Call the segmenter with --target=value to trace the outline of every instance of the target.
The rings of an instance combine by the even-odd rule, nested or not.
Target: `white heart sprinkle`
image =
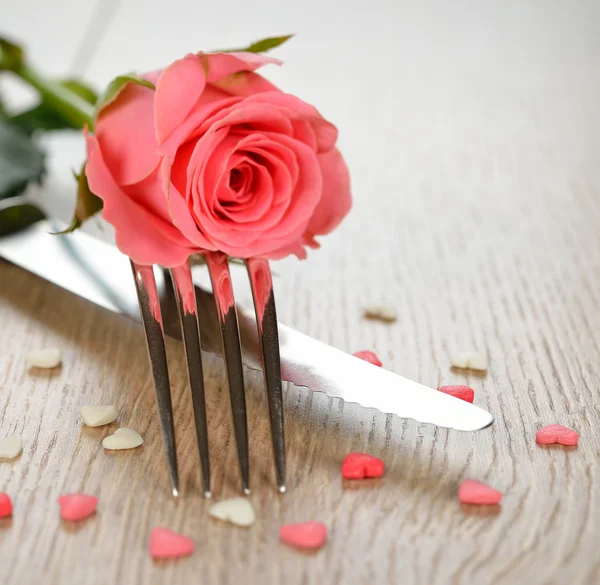
[[[121,428],[116,430],[114,434],[108,436],[103,439],[102,444],[105,449],[118,450],[133,449],[143,444],[143,439],[139,433],[133,429],[127,428]]]
[[[27,357],[27,362],[29,367],[33,367],[49,369],[54,368],[60,365],[62,360],[62,354],[60,350],[56,348],[43,348],[31,352]]]
[[[88,405],[80,407],[80,410],[83,421],[87,426],[96,427],[106,425],[115,421],[118,416],[118,411],[114,405]]]
[[[7,459],[12,459],[16,457],[22,452],[23,446],[22,438],[19,434],[15,434],[0,440],[0,459],[4,458]]]
[[[377,320],[389,323],[395,322],[397,319],[397,312],[394,307],[386,306],[371,306],[365,308],[363,313],[364,317],[368,319]]]
[[[472,352],[464,352],[454,356],[451,361],[451,365],[456,368],[478,370],[483,371],[487,371],[487,361],[485,357],[479,354]]]
[[[213,517],[236,525],[245,527],[253,524],[256,518],[254,509],[248,499],[240,497],[221,501],[213,505],[209,510],[209,515]]]

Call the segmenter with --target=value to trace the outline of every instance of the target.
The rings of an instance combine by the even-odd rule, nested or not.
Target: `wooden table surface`
[[[189,393],[181,345],[169,343],[183,495],[177,502],[170,495],[142,329],[0,260],[0,436],[18,432],[24,436],[24,453],[14,462],[0,462],[0,489],[14,497],[14,519],[0,521],[0,583],[6,585],[145,584],[400,584],[407,585],[512,584],[595,584],[600,582],[600,163],[600,4],[594,1],[412,2],[338,3],[312,0],[283,7],[278,1],[218,3],[64,0],[15,5],[3,16],[2,31],[26,40],[36,63],[52,73],[83,73],[100,85],[116,73],[155,67],[188,51],[234,45],[262,36],[297,31],[298,37],[278,53],[287,64],[268,73],[275,82],[315,104],[341,128],[341,145],[352,171],[355,207],[348,221],[304,262],[289,260],[276,264],[278,309],[282,321],[344,350],[374,349],[390,369],[429,385],[464,383],[475,387],[476,403],[493,412],[497,422],[484,432],[461,434],[370,411],[292,386],[285,391],[290,491],[281,498],[274,488],[265,397],[259,376],[247,374],[253,496],[259,520],[247,531],[210,520],[200,489]],[[215,499],[240,494],[222,362],[208,356],[205,365]],[[330,527],[329,543],[317,554],[303,554],[282,546],[277,539],[281,523],[320,519]],[[150,530],[162,525],[195,537],[198,551],[187,560],[153,563],[146,552]],[[338,469],[345,454],[355,449],[383,457],[388,468],[382,480],[343,483]],[[73,490],[96,494],[101,502],[96,517],[75,526],[60,523],[56,499]],[[486,481],[505,493],[496,509],[461,508],[455,493],[463,477]],[[54,205],[70,196],[67,168],[81,156],[80,141],[71,160],[57,141],[47,188],[38,195]],[[582,435],[577,448],[536,446],[535,430],[552,422],[575,428]],[[135,452],[105,453],[100,440],[121,425],[140,430],[146,443]],[[80,425],[79,405],[115,402],[120,420],[106,428],[88,429]],[[64,351],[63,367],[52,373],[28,373],[25,363],[29,349],[57,346]],[[472,349],[489,356],[489,373],[483,378],[450,371],[452,353]],[[400,317],[392,326],[361,320],[362,306],[382,302],[396,306]],[[239,291],[240,301],[248,302],[248,288]]]

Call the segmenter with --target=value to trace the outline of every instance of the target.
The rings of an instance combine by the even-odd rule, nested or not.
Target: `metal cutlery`
[[[188,265],[174,271],[175,295],[171,290],[163,271],[133,266],[145,327],[153,327],[152,338],[158,347],[157,356],[164,350],[160,345],[164,334],[184,340],[186,348],[205,493],[210,491],[208,466],[204,446],[207,442],[201,378],[201,363],[198,348],[224,356],[228,366],[228,378],[234,389],[232,408],[237,419],[236,437],[244,488],[249,488],[247,477],[247,447],[241,363],[253,369],[262,369],[265,375],[275,450],[278,487],[285,487],[285,457],[281,392],[275,351],[279,348],[282,379],[370,408],[423,422],[464,431],[473,431],[485,428],[493,422],[493,416],[483,409],[402,377],[390,371],[372,365],[277,322],[270,273],[266,264],[261,261],[248,261],[247,266],[254,295],[255,311],[235,306],[227,262],[216,255],[208,261],[214,295],[196,286],[190,289],[191,274]],[[20,232],[0,237],[0,256],[52,282],[109,310],[139,319],[138,303],[131,282],[130,261],[113,246],[81,232],[59,237],[49,234],[57,229],[49,220],[42,220]],[[167,366],[158,359],[152,369],[160,382],[163,404],[167,403],[168,378],[162,378]],[[170,462],[174,454],[172,420],[163,415],[163,428]],[[171,463],[171,478],[177,476]],[[194,296],[196,314],[193,310],[192,291]]]

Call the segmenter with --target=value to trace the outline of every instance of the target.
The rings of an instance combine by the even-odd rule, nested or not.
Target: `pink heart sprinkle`
[[[383,365],[375,353],[367,350],[361,350],[363,351],[358,351],[353,354],[353,356],[368,362],[376,366],[381,367]]]
[[[448,386],[442,386],[438,388],[439,391],[455,397],[473,404],[474,398],[474,390],[468,386],[456,385],[450,385]]]
[[[536,443],[545,445],[557,443],[566,446],[573,446],[578,444],[579,434],[575,431],[558,424],[551,424],[544,427],[537,431],[536,436]]]
[[[476,480],[464,480],[460,486],[458,492],[458,497],[461,503],[476,505],[494,505],[499,503],[502,498],[502,494],[493,488]]]
[[[291,546],[304,549],[316,549],[321,547],[325,543],[327,536],[327,527],[323,523],[316,521],[310,521],[308,522],[290,524],[282,526],[280,530],[280,538],[282,542]]]
[[[60,514],[64,520],[77,521],[87,518],[95,513],[98,500],[95,496],[84,494],[68,494],[60,497],[58,501],[61,508]]]
[[[382,476],[385,468],[384,463],[381,459],[362,453],[351,453],[346,456],[342,465],[342,476],[347,479],[353,479],[374,478]]]
[[[190,538],[165,528],[154,528],[151,534],[150,541],[150,554],[155,559],[177,558],[191,555],[194,551],[195,547],[194,541]]]
[[[11,500],[8,495],[4,493],[0,493],[0,518],[11,517],[13,509]]]

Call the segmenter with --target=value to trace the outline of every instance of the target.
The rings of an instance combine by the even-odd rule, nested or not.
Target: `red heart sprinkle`
[[[353,356],[368,362],[376,366],[381,367],[383,365],[375,353],[367,350],[361,350],[363,351],[358,351],[353,354]]]
[[[4,493],[0,493],[0,518],[11,517],[13,509],[11,500],[8,495]]]
[[[282,526],[280,530],[280,538],[284,543],[298,548],[309,549],[315,549],[319,548],[325,543],[327,536],[327,528],[324,523],[314,521],[297,523]]]
[[[557,443],[566,446],[573,446],[578,444],[579,434],[575,431],[558,424],[551,424],[544,427],[537,431],[536,436],[536,443],[545,445]]]
[[[458,385],[451,385],[447,386],[442,386],[438,388],[439,391],[468,402],[473,404],[474,398],[474,390],[468,386]]]
[[[151,534],[150,541],[150,554],[155,559],[177,558],[191,555],[194,551],[195,547],[194,541],[190,538],[165,528],[154,528]]]
[[[342,465],[342,476],[347,479],[351,479],[374,478],[382,476],[384,472],[384,463],[381,459],[362,453],[351,453],[346,456]]]
[[[502,498],[502,494],[493,488],[476,480],[464,480],[460,486],[458,492],[458,497],[461,503],[477,505],[494,505],[499,503]]]
[[[68,494],[60,497],[58,501],[61,508],[60,514],[64,520],[77,521],[87,518],[95,513],[98,500],[95,496],[84,494]]]

